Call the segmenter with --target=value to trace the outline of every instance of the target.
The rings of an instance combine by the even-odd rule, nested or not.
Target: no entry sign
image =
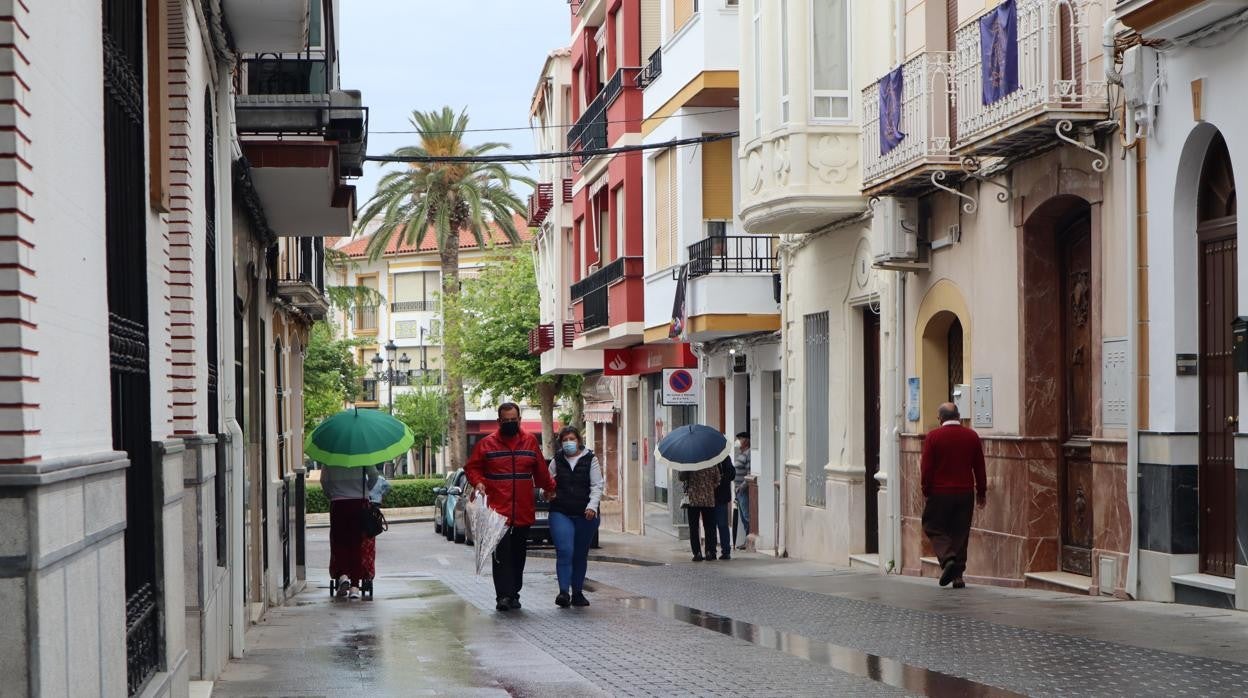
[[[701,378],[699,369],[663,369],[663,404],[668,406],[697,405],[701,394]]]

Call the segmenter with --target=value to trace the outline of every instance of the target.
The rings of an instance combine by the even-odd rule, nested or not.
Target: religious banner
[[[903,98],[903,67],[899,66],[881,78],[878,88],[879,104],[880,154],[885,155],[895,148],[907,135],[901,131],[901,117]]]
[[[981,58],[982,99],[984,105],[992,104],[1019,88],[1017,14],[1014,0],[1006,0],[979,19]]]
[[[671,321],[669,329],[669,339],[677,339],[684,335],[686,318],[685,313],[685,299],[688,274],[688,264],[683,264],[680,268],[675,295]]]

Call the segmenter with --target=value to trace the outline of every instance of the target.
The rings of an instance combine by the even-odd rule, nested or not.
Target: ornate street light
[[[400,356],[395,357],[399,349],[391,338],[383,348],[386,355],[384,359],[381,354],[375,355],[372,360],[374,378],[378,383],[385,382],[389,385],[387,405],[387,412],[392,412],[393,402],[393,389],[396,383],[408,378],[411,360],[405,352]]]

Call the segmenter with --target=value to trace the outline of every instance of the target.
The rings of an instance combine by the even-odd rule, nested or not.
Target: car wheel
[[[443,531],[447,540],[452,542],[454,539],[454,533],[453,526],[448,524],[444,522],[443,527]]]
[[[434,530],[435,534],[442,534],[442,526],[441,517],[435,515],[433,522]]]
[[[454,533],[454,542],[458,544],[462,544],[466,542],[466,534],[461,530],[459,526],[456,526]]]

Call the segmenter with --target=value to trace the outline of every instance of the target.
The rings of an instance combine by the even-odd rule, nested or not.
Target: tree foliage
[[[440,445],[447,429],[447,419],[448,401],[444,389],[438,385],[428,384],[419,386],[416,390],[395,395],[393,410],[394,416],[405,424],[412,430],[418,448],[426,444]]]
[[[342,410],[345,402],[356,400],[359,396],[366,367],[355,363],[353,348],[359,344],[356,340],[336,339],[334,325],[328,321],[318,321],[311,329],[304,366],[304,433],[310,432],[320,421]]]

